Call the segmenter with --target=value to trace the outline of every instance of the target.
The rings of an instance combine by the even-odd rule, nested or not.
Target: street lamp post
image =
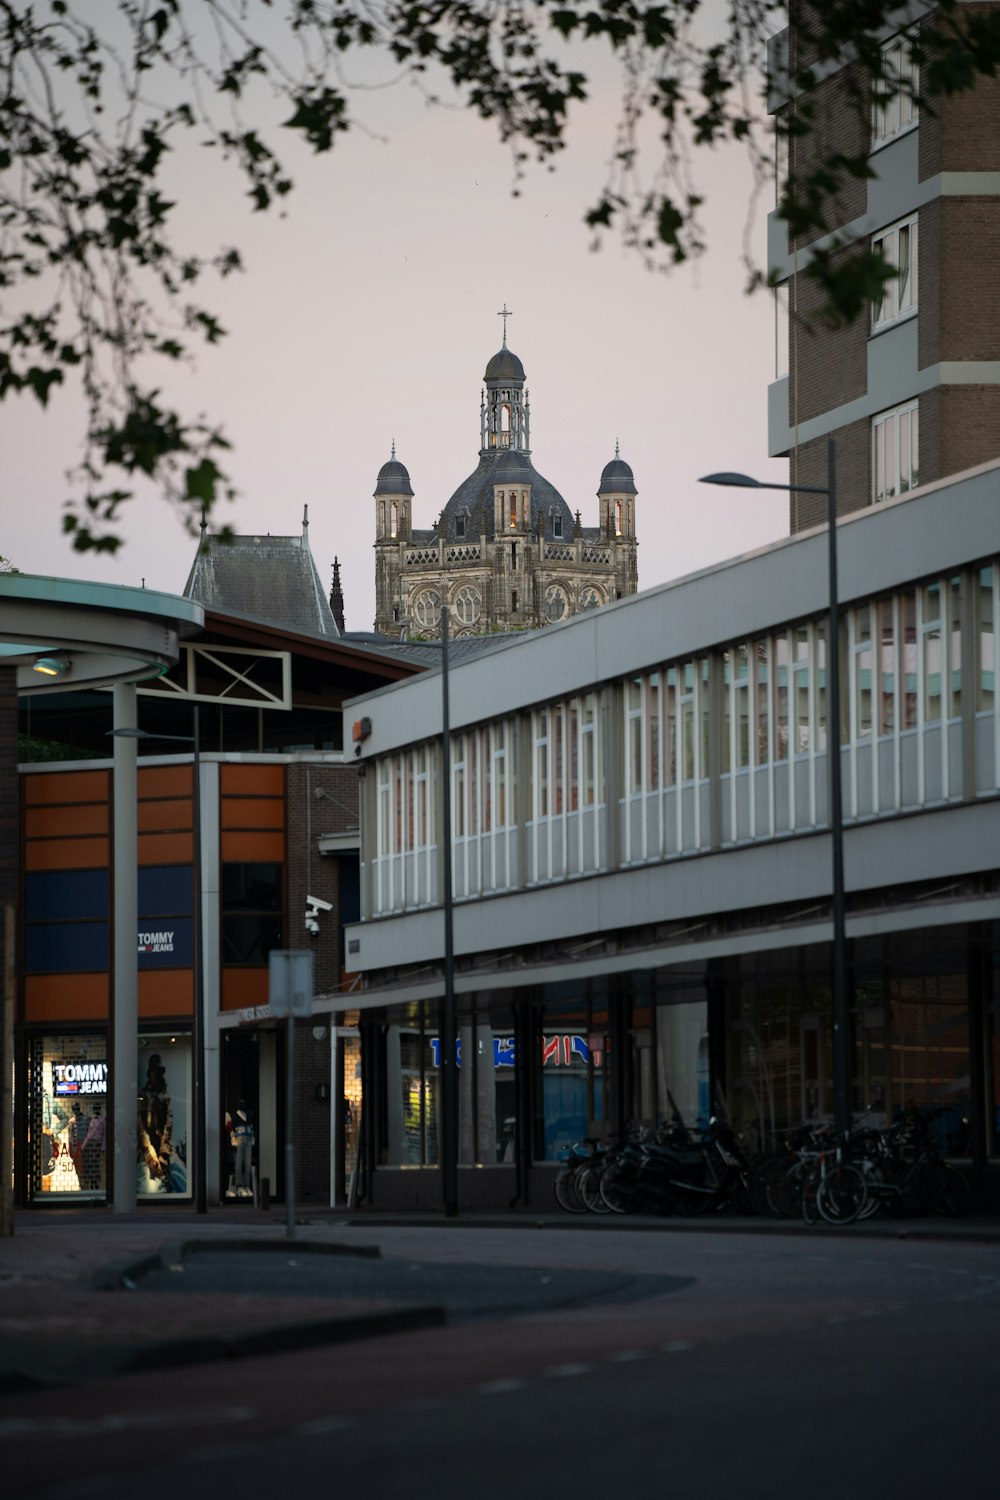
[[[831,965],[832,1010],[834,1042],[834,1127],[841,1140],[850,1132],[852,1117],[851,1087],[852,1059],[845,926],[845,901],[840,733],[839,647],[838,624],[839,608],[836,521],[836,455],[834,439],[828,440],[828,481],[826,486],[781,484],[759,481],[745,474],[724,472],[704,476],[701,482],[734,487],[826,495],[828,506],[828,614],[827,637],[827,747],[829,767],[830,826],[832,849],[832,913],[833,931]]]
[[[444,968],[444,992],[441,1017],[439,1055],[439,1074],[441,1086],[441,1102],[439,1144],[442,1172],[443,1205],[446,1217],[456,1217],[458,1210],[457,1174],[458,1141],[457,1017],[454,984],[450,723],[448,641],[448,605],[444,603],[441,610],[442,678],[442,797]]]
[[[199,710],[196,704],[193,709],[193,736],[166,734],[125,727],[108,731],[112,737],[181,743],[192,746],[193,793],[192,798],[193,892],[192,948],[194,972],[194,1013],[193,1017],[194,1091],[192,1115],[194,1156],[194,1207],[199,1215],[207,1212],[207,1167],[205,1101],[206,1084],[204,979],[202,957],[202,914],[200,748]]]

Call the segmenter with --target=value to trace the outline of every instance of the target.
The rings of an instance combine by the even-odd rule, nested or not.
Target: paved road
[[[586,1235],[557,1230],[424,1230],[410,1227],[365,1229],[397,1284],[422,1277],[457,1288],[494,1266],[499,1287],[546,1275],[581,1274],[589,1288],[585,1305],[474,1319],[336,1348],[133,1375],[64,1392],[15,1395],[0,1401],[4,1496],[65,1497],[66,1490],[116,1500],[196,1500],[233,1489],[248,1500],[315,1484],[377,1500],[404,1492],[481,1500],[549,1500],[554,1496],[707,1497],[840,1499],[862,1488],[889,1500],[996,1489],[996,1405],[1000,1394],[1000,1253],[995,1245],[785,1239],[705,1233]],[[134,1299],[179,1295],[149,1288]],[[333,1239],[358,1235],[345,1227],[328,1231]]]

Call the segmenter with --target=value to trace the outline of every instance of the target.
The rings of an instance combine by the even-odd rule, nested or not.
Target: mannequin
[[[234,1177],[236,1196],[243,1198],[252,1197],[251,1180],[252,1153],[255,1140],[255,1133],[244,1101],[241,1098],[230,1124],[230,1141],[235,1150],[235,1172]]]

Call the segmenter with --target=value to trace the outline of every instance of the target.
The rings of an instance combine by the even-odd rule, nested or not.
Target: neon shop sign
[[[108,1064],[104,1062],[80,1062],[76,1063],[53,1063],[52,1068],[55,1096],[107,1095],[107,1084]]]
[[[542,1065],[548,1067],[572,1067],[574,1063],[585,1065],[592,1060],[596,1068],[601,1065],[602,1054],[601,1050],[589,1047],[586,1039],[581,1035],[560,1034],[544,1037],[542,1041]],[[495,1037],[493,1041],[494,1067],[498,1069],[515,1067],[515,1039]],[[434,1037],[429,1039],[432,1056],[432,1066],[438,1068],[440,1060],[440,1038]],[[461,1037],[456,1042],[456,1062],[459,1068],[462,1064]]]

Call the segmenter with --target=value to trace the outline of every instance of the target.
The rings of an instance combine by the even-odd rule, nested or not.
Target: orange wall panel
[[[86,973],[77,975],[70,974],[30,976],[25,979],[24,1002],[24,1022],[29,1023],[106,1020],[109,1015],[109,979],[106,973]]]
[[[158,832],[179,829],[189,830],[193,827],[192,806],[190,799],[179,799],[171,801],[162,800],[139,802],[137,810],[137,824],[139,832]]]
[[[221,792],[223,796],[284,796],[284,768],[280,765],[257,765],[228,763],[221,766]]]
[[[106,771],[91,771],[44,774],[26,774],[23,778],[26,805],[35,805],[55,803],[85,803],[107,801],[110,793],[110,773]]]
[[[109,810],[106,802],[93,804],[62,806],[30,806],[25,809],[23,826],[25,838],[71,837],[93,834],[107,834],[109,830]]]
[[[284,825],[285,804],[283,799],[260,798],[246,799],[227,798],[222,801],[221,814],[221,826],[225,829],[281,829]]]
[[[101,868],[109,865],[109,842],[107,838],[81,838],[75,839],[32,840],[25,845],[24,867],[27,871]]]
[[[191,833],[141,833],[138,838],[138,863],[143,866],[193,863],[193,837]]]
[[[192,796],[192,768],[189,764],[176,766],[140,768],[137,772],[137,794],[140,800],[145,799],[167,798]]]
[[[222,1011],[239,1009],[267,1004],[269,995],[269,969],[237,969],[231,968],[222,970],[221,999],[221,1007]]]
[[[223,831],[221,838],[221,857],[224,862],[280,862],[284,860],[284,835],[280,832],[248,831]]]
[[[160,970],[140,973],[138,977],[138,1011],[140,1018],[193,1016],[194,1007],[194,979],[192,970],[182,970],[170,971]]]

